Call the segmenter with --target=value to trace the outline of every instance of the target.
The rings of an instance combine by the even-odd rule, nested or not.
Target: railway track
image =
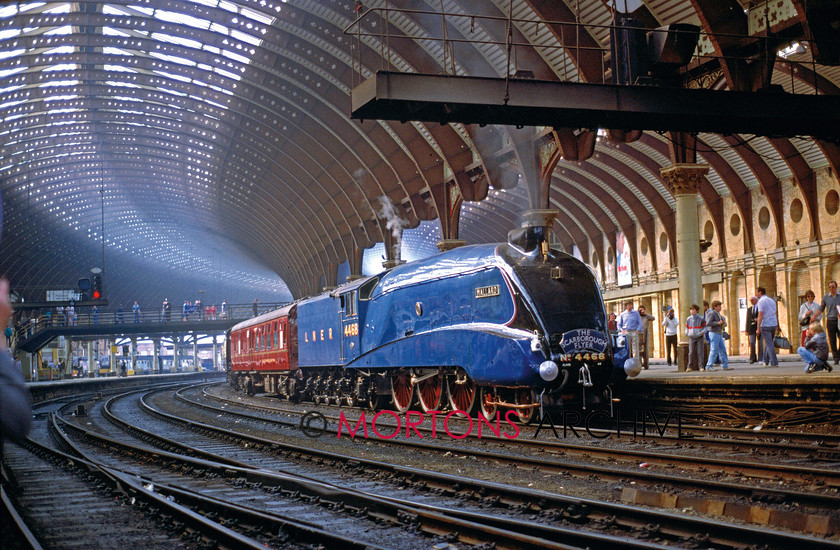
[[[263,462],[259,468],[248,467],[240,461],[219,455],[213,463],[209,452],[201,452],[204,458],[191,458],[165,451],[145,449],[161,460],[181,462],[178,466],[170,464],[169,470],[189,468],[194,474],[201,469],[212,468],[218,476],[232,478],[238,484],[267,489],[270,496],[289,494],[333,508],[352,511],[351,517],[356,519],[371,514],[380,521],[387,521],[407,529],[444,537],[471,544],[494,544],[500,548],[565,548],[570,547],[627,548],[652,547],[648,544],[600,533],[583,533],[561,528],[524,521],[515,517],[493,517],[482,513],[480,508],[473,512],[413,503],[391,497],[381,497],[324,483],[312,478],[283,472],[276,472]],[[132,445],[100,433],[75,426],[69,429],[105,448],[120,449],[121,453],[131,455],[136,461],[145,462],[140,454],[143,450]],[[180,434],[179,443],[157,436],[156,438],[163,447],[184,449],[184,434]],[[389,547],[401,547],[390,539]],[[331,525],[331,529],[340,529],[339,525]],[[196,438],[187,438],[193,445]],[[563,540],[565,544],[558,544],[555,540]]]
[[[768,428],[819,424],[840,424],[840,413],[835,405],[840,399],[840,387],[831,376],[826,375],[793,384],[786,380],[750,380],[746,382],[722,383],[720,379],[702,379],[634,380],[622,385],[623,402],[632,403],[636,407],[681,409],[686,418],[692,417],[700,421],[715,419],[734,421],[748,421],[753,424],[765,424]],[[792,403],[800,404],[792,407]]]
[[[292,457],[296,460],[306,459],[321,464],[331,464],[335,467],[348,468],[369,472],[380,471],[403,486],[414,487],[439,495],[451,495],[474,500],[487,505],[508,507],[525,511],[530,514],[537,512],[562,517],[570,515],[570,510],[583,509],[589,521],[596,520],[602,529],[604,524],[637,531],[657,525],[656,535],[672,544],[675,538],[685,545],[688,539],[710,538],[718,545],[736,547],[775,537],[778,533],[764,529],[723,524],[718,520],[681,516],[670,513],[583,499],[576,499],[542,491],[537,491],[490,482],[443,474],[374,461],[303,447],[298,443],[286,444],[276,438],[269,439],[228,429],[212,427],[202,422],[186,421],[147,404],[149,410],[171,422],[191,422],[194,429],[207,433],[215,431],[217,438],[240,439],[243,446],[260,449],[274,456]],[[793,535],[793,539],[780,544],[778,540],[767,543],[773,547],[784,547],[791,544],[814,544],[836,547],[834,542],[805,536]],[[219,418],[220,414],[212,411],[211,418]],[[663,525],[667,525],[667,533],[663,532]],[[533,503],[540,503],[535,509]],[[721,535],[720,530],[728,532]]]
[[[564,434],[563,440],[577,440],[581,433],[593,440],[608,439],[619,439],[650,440],[663,447],[701,447],[707,449],[716,449],[730,453],[738,453],[779,458],[783,460],[800,459],[820,461],[840,462],[840,435],[824,434],[819,435],[773,430],[744,429],[694,425],[682,425],[675,430],[676,421],[672,417],[665,424],[666,414],[661,414],[655,421],[664,423],[661,427],[648,417],[645,422],[644,433],[640,426],[641,422],[622,423],[622,429],[598,428],[596,423],[589,427],[574,423],[569,425],[575,429],[563,431],[562,418],[556,427],[559,432]],[[224,396],[217,391],[222,385],[208,386],[203,389],[204,395],[222,402],[260,411],[301,416],[299,409],[237,401]],[[524,433],[532,438],[517,437],[515,444],[537,448],[565,448],[562,444],[555,444],[549,439],[535,439],[536,428],[521,427]],[[552,437],[552,429],[547,423],[544,428],[538,429]],[[431,433],[432,429],[418,425],[417,430],[422,433]],[[327,416],[328,420],[338,423],[340,416]],[[477,439],[477,434],[468,434],[466,438]],[[494,436],[481,436],[492,441]],[[335,409],[321,404],[320,408]],[[511,440],[506,439],[505,444],[513,444]],[[461,417],[453,417],[457,422]],[[445,433],[438,428],[437,432]]]
[[[55,414],[53,436],[39,430],[37,438],[55,446],[57,437],[64,441],[58,463],[84,464],[86,480],[94,467],[116,483],[119,502],[125,507],[143,511],[148,521],[163,515],[178,519],[156,524],[156,529],[174,538],[170,547],[205,548],[208,530],[201,522],[217,523],[243,539],[270,547],[309,548],[309,539],[297,540],[293,529],[276,522],[293,520],[289,510],[298,507],[303,519],[300,529],[330,525],[329,534],[340,538],[342,544],[319,542],[324,547],[346,547],[353,542],[371,547],[427,548],[438,544],[449,548],[493,544],[500,548],[640,548],[693,547],[740,548],[755,544],[784,549],[797,544],[810,548],[837,548],[834,540],[758,527],[732,524],[710,519],[563,495],[475,479],[462,475],[449,475],[302,446],[297,423],[278,424],[229,414],[240,411],[196,410],[194,405],[182,400],[175,408],[190,408],[195,414],[173,414],[162,409],[173,405],[172,391],[160,389],[139,398],[125,395],[105,400],[91,395],[84,400],[86,415],[75,415],[79,402],[54,403],[49,410]],[[182,507],[193,516],[160,511],[157,504],[136,505],[150,493]],[[266,514],[258,520],[238,512],[220,511],[219,506],[237,506],[251,504],[249,513]],[[341,528],[342,521],[370,530],[375,538],[354,537],[353,528]],[[515,459],[518,468],[541,468]],[[198,503],[210,493],[217,502]],[[46,426],[48,416],[41,413],[38,423]],[[476,456],[479,463],[498,460]],[[244,543],[226,542],[222,545],[233,547]],[[267,531],[254,525],[273,525]],[[288,432],[297,432],[295,440],[288,437]]]
[[[387,548],[372,540],[361,540],[345,534],[338,535],[312,522],[299,522],[282,513],[266,513],[241,504],[254,495],[241,494],[238,503],[206,496],[220,489],[205,479],[186,488],[184,472],[167,472],[156,465],[155,455],[141,456],[149,449],[135,448],[129,462],[100,460],[108,454],[98,453],[96,460],[70,440],[58,424],[63,423],[53,411],[48,418],[41,414],[31,436],[19,446],[10,446],[5,463],[13,476],[3,485],[11,489],[11,498],[5,500],[7,516],[21,518],[14,523],[21,526],[11,538],[4,538],[3,549],[11,539],[21,548],[117,548],[131,543],[151,548],[282,548],[286,549],[347,548]],[[392,528],[392,540],[403,542],[410,536]],[[326,525],[334,526],[334,514],[328,514]],[[300,510],[306,503],[294,502],[290,506]],[[377,526],[379,534],[388,534],[386,528]],[[59,411],[68,409],[72,404],[66,401]],[[50,446],[55,441],[63,450]]]
[[[493,445],[493,450],[479,449],[458,444],[450,445],[438,440],[433,443],[400,437],[391,439],[370,437],[381,444],[405,446],[433,452],[443,449],[489,461],[539,468],[545,471],[573,473],[580,476],[597,475],[606,479],[628,479],[648,485],[666,484],[683,490],[704,491],[728,496],[735,495],[745,498],[795,502],[821,509],[835,509],[840,507],[840,495],[781,489],[777,487],[779,481],[813,485],[815,481],[836,489],[840,484],[840,471],[822,468],[810,468],[799,465],[788,465],[748,462],[742,459],[730,460],[657,452],[650,449],[642,451],[524,438],[511,440],[494,436],[482,435],[481,444]],[[175,394],[178,398],[195,406],[202,407],[217,413],[235,414],[250,420],[270,422],[293,429],[299,426],[298,422],[232,411],[228,408],[214,407],[185,397],[183,389]],[[686,475],[699,469],[702,473],[713,472],[736,475],[739,479],[736,483],[692,478]],[[744,484],[745,477],[772,483],[759,486]],[[302,411],[269,407],[264,412],[282,411],[300,416]],[[659,466],[666,471],[680,469],[679,473],[671,474],[649,470],[650,466]],[[579,460],[595,458],[610,464],[602,466]],[[617,468],[617,462],[632,465],[636,468]],[[428,435],[432,433],[432,427],[417,428]],[[337,425],[340,417],[326,417]],[[540,456],[524,453],[528,450],[539,452]],[[638,463],[648,464],[645,469],[638,469]],[[356,425],[353,417],[349,425]],[[479,437],[472,433],[472,440]],[[578,459],[577,463],[566,459]],[[442,428],[436,430],[443,433]]]

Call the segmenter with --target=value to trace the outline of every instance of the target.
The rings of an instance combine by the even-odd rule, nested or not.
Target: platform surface
[[[779,367],[770,367],[764,366],[759,363],[750,364],[748,355],[729,356],[730,370],[722,370],[720,365],[716,365],[714,371],[693,371],[679,372],[676,365],[668,366],[665,359],[654,358],[649,360],[649,370],[644,370],[636,377],[627,381],[642,380],[649,382],[660,380],[669,382],[694,380],[706,382],[716,379],[729,382],[745,383],[752,381],[765,383],[772,382],[786,383],[807,381],[812,382],[823,382],[835,384],[840,384],[840,367],[834,366],[833,360],[829,357],[829,363],[833,368],[833,372],[820,371],[809,374],[805,372],[806,363],[796,354],[776,354],[779,362]]]

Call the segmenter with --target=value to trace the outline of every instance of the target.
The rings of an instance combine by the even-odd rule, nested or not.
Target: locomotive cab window
[[[368,281],[363,284],[359,289],[358,293],[359,300],[369,300],[371,295],[376,287],[379,281],[379,277],[373,277]]]

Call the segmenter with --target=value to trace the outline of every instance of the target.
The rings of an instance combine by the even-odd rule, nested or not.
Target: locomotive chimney
[[[528,253],[539,248],[542,255],[546,258],[549,249],[551,228],[553,221],[559,216],[559,211],[546,209],[535,209],[526,211],[523,215],[523,220],[521,228],[510,231],[508,235],[508,243]]]

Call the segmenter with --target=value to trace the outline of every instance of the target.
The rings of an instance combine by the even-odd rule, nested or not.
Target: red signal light
[[[101,295],[99,290],[94,290],[92,294],[93,298],[93,299],[97,300],[100,299]]]

